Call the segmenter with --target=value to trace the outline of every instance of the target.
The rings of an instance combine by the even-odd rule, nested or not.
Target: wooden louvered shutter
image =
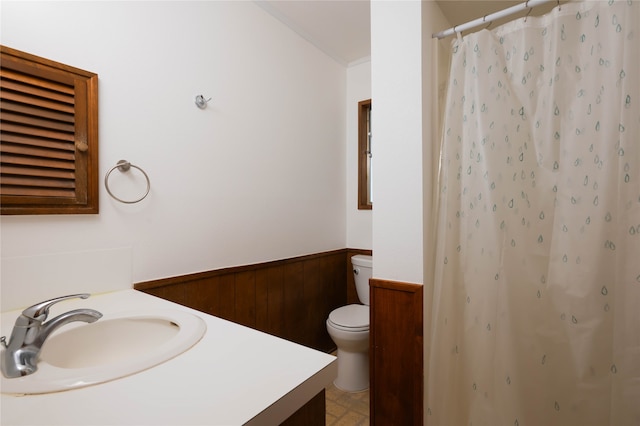
[[[11,49],[1,45],[0,80],[0,206],[2,214],[75,214],[98,213],[98,104],[97,100],[98,78],[96,74]]]

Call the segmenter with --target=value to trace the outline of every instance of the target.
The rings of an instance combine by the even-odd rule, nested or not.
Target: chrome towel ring
[[[149,194],[150,190],[150,180],[148,176],[145,171],[141,168],[125,160],[121,160],[117,162],[117,165],[112,168],[106,173],[104,182],[106,190],[111,197],[120,202],[127,204],[133,204],[142,201]],[[140,171],[144,176],[146,180],[147,184],[146,191],[143,196],[138,199],[134,200],[124,200],[114,195],[111,191],[108,184],[109,177],[112,172],[117,169],[121,172],[128,172],[132,167]]]

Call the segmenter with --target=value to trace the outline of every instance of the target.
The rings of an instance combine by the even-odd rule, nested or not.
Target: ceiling
[[[337,61],[346,66],[370,59],[370,0],[255,0],[255,3]],[[453,25],[458,25],[523,2],[508,0],[436,0],[446,18]],[[534,11],[535,15],[548,12],[556,3],[552,3],[546,7],[542,6]],[[493,26],[500,25],[496,21]]]

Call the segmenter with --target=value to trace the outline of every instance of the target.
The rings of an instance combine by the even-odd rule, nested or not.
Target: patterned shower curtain
[[[492,31],[483,30],[452,42],[452,57],[442,143],[433,306],[425,312],[432,317],[426,369],[426,425],[449,426],[611,426],[640,425],[640,3],[636,0],[565,3],[544,17],[515,20]]]

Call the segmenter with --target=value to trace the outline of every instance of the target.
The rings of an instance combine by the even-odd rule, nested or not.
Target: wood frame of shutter
[[[95,214],[99,213],[98,190],[98,78],[96,74],[0,45],[0,211],[2,215],[77,214]]]
[[[372,107],[371,99],[358,102],[358,210],[372,210],[372,204],[370,201],[370,187],[369,183],[370,177],[370,165],[369,161],[370,157],[369,136],[369,123],[368,114]]]

